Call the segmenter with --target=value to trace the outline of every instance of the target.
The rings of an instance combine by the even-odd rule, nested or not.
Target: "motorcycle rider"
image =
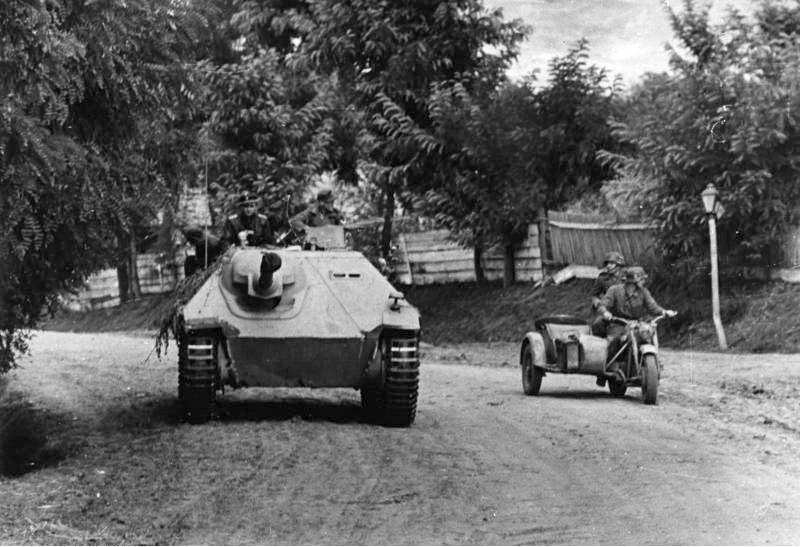
[[[593,285],[590,292],[592,300],[592,311],[596,312],[602,298],[611,286],[624,282],[624,271],[625,261],[623,255],[619,252],[613,251],[606,254],[600,272]]]
[[[268,218],[264,215],[257,212],[260,200],[257,195],[246,192],[239,197],[238,202],[240,210],[238,214],[230,215],[226,221],[224,231],[224,240],[233,245],[240,245],[244,236],[248,245],[257,246],[268,244],[275,245],[275,239]]]
[[[606,337],[609,341],[609,356],[613,356],[619,348],[619,340],[626,330],[623,325],[611,322],[612,317],[619,317],[627,319],[642,319],[649,315],[653,316],[664,314],[668,317],[674,317],[677,313],[676,311],[662,308],[643,285],[647,275],[643,268],[635,266],[627,268],[625,272],[624,283],[612,286],[606,293],[598,306],[599,318],[592,325],[593,334]]]

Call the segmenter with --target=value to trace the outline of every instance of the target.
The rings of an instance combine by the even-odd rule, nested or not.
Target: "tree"
[[[607,82],[605,72],[594,66],[587,66],[588,45],[581,41],[564,56],[551,60],[549,84],[537,90],[533,77],[518,85],[507,85],[475,101],[460,84],[439,87],[433,97],[431,110],[437,137],[443,145],[443,155],[447,161],[440,163],[440,174],[427,190],[425,203],[438,214],[437,218],[478,249],[487,244],[502,244],[505,257],[504,284],[514,283],[515,246],[525,237],[528,224],[536,217],[544,218],[546,209],[561,206],[587,190],[599,187],[602,181],[610,177],[612,171],[601,163],[598,153],[601,149],[617,149],[607,120],[615,108],[618,89]]]
[[[610,82],[606,70],[587,63],[589,49],[587,40],[582,39],[562,57],[555,57],[550,63],[548,85],[536,93],[537,106],[531,126],[536,128],[538,135],[531,135],[531,155],[530,174],[537,179],[542,191],[539,205],[543,210],[558,208],[586,192],[598,189],[603,181],[612,177],[613,171],[597,156],[601,150],[612,151],[619,149],[608,122],[610,117],[615,114],[621,89],[617,82]]]
[[[174,21],[180,9],[170,9],[155,0],[136,0],[87,3],[55,0],[45,3],[22,0],[10,0],[0,5],[0,28],[3,108],[0,113],[0,246],[0,372],[14,365],[16,353],[26,350],[25,330],[36,325],[44,308],[56,306],[59,291],[74,289],[87,275],[113,257],[115,237],[129,232],[133,216],[140,211],[131,195],[143,195],[159,181],[147,164],[134,160],[130,153],[142,151],[136,144],[141,116],[145,114],[156,120],[168,98],[172,83],[180,79],[180,64],[175,63],[181,43]]]
[[[230,209],[242,190],[256,191],[270,208],[267,212],[275,223],[286,221],[287,203],[285,197],[290,196],[291,206],[299,206],[311,177],[331,166],[334,153],[334,135],[338,128],[336,115],[343,108],[334,90],[335,84],[330,78],[315,72],[297,46],[313,27],[308,8],[303,1],[267,2],[241,1],[231,10],[225,23],[229,29],[228,38],[235,47],[224,56],[211,54],[197,63],[195,72],[202,89],[200,103],[205,118],[203,126],[204,158],[218,209]]]
[[[798,130],[800,55],[800,6],[763,1],[753,14],[752,23],[733,10],[719,26],[710,24],[707,7],[696,9],[691,1],[685,0],[683,12],[668,11],[673,29],[684,50],[672,50],[670,74],[647,76],[633,92],[628,111],[615,127],[615,134],[633,147],[628,153],[607,155],[622,173],[645,182],[630,195],[631,202],[648,214],[659,229],[659,239],[666,261],[679,268],[677,278],[685,279],[707,272],[705,215],[698,195],[710,181],[718,187],[726,213],[720,220],[720,253],[728,263],[774,265],[780,261],[780,243],[786,226],[793,220],[793,209],[800,201],[800,187],[797,183],[800,167],[800,137]]]
[[[432,113],[437,138],[443,145],[437,173],[420,204],[431,213],[438,222],[446,226],[464,243],[474,245],[475,251],[476,279],[482,278],[480,254],[485,247],[498,243],[502,245],[505,257],[504,286],[514,282],[514,248],[525,236],[528,224],[536,211],[535,189],[523,172],[528,162],[526,140],[529,129],[524,123],[533,105],[534,94],[525,86],[507,84],[482,101],[475,100],[461,84],[438,86],[432,98]]]
[[[346,3],[325,0],[311,4],[315,28],[300,45],[321,72],[336,75],[344,101],[364,113],[363,128],[358,137],[358,148],[364,161],[375,166],[371,171],[381,187],[384,219],[383,254],[388,252],[391,235],[391,222],[398,196],[408,190],[425,191],[426,183],[414,185],[415,181],[425,181],[435,176],[441,145],[432,133],[433,123],[430,100],[437,85],[443,82],[458,81],[468,93],[489,93],[503,78],[504,70],[515,57],[525,30],[518,21],[504,22],[499,11],[487,12],[477,0],[454,0],[439,2],[420,0],[399,3],[358,0]]]

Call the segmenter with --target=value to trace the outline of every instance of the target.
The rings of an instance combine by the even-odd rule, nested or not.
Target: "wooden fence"
[[[434,230],[425,232],[398,234],[399,251],[396,263],[399,283],[421,285],[439,283],[470,281],[475,281],[474,260],[474,252],[472,248],[465,248],[449,239],[449,230]],[[537,281],[543,278],[542,265],[538,240],[538,230],[535,224],[529,226],[528,236],[516,250],[515,259],[517,281]],[[482,264],[487,279],[492,280],[502,279],[504,272],[504,256],[501,248],[490,248],[482,256]]]
[[[397,235],[399,251],[397,259],[398,279],[400,283],[419,285],[460,281],[475,281],[473,249],[463,247],[448,239],[449,233],[446,229],[402,234]],[[120,304],[117,271],[110,267],[91,276],[86,280],[86,288],[76,295],[67,297],[65,304],[68,309],[75,311],[114,307]],[[183,275],[182,268],[171,266],[152,254],[141,254],[137,258],[140,287],[143,294],[156,294],[171,291]],[[516,281],[537,281],[542,279],[542,264],[538,242],[538,227],[534,224],[529,226],[528,236],[515,252]],[[504,260],[502,248],[490,248],[483,254],[482,263],[486,277],[490,280],[502,279],[504,272]]]
[[[629,264],[644,264],[652,262],[655,258],[655,240],[653,230],[644,224],[634,223],[618,223],[602,217],[587,215],[577,215],[555,212],[548,212],[548,220],[553,258],[556,263],[586,265],[600,265],[605,254],[611,251],[621,252]]]
[[[786,238],[783,251],[784,257],[784,265],[789,268],[796,268],[800,267],[800,226],[793,226],[788,232]]]
[[[95,273],[86,280],[85,288],[76,295],[70,295],[65,298],[65,306],[72,311],[80,311],[114,307],[120,304],[120,298],[117,272],[116,268],[108,268]],[[157,254],[139,254],[137,258],[137,265],[140,287],[142,294],[159,294],[172,290],[183,275],[182,269],[173,267],[163,261]]]

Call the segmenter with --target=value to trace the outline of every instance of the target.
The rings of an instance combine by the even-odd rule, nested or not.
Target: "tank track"
[[[178,393],[184,419],[190,423],[195,424],[205,423],[215,415],[216,407],[216,391],[218,383],[217,351],[216,347],[217,338],[213,333],[203,332],[183,332],[179,341],[179,364]]]
[[[412,424],[415,418],[417,405],[419,380],[419,366],[418,337],[414,334],[403,333],[391,335],[387,338],[384,347],[388,351],[384,354],[385,364],[385,381],[381,395],[383,421],[385,425],[395,427],[406,427]]]

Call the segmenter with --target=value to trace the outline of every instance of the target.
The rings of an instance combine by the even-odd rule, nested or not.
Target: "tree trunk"
[[[384,199],[383,222],[383,227],[381,241],[381,256],[385,258],[389,256],[392,238],[392,225],[395,206],[395,198],[394,189],[387,180],[384,187]]]
[[[130,295],[132,299],[137,299],[141,297],[141,290],[139,280],[137,262],[137,254],[135,237],[132,236],[129,240],[129,249],[128,270]]]
[[[504,272],[503,287],[509,287],[515,283],[515,247],[512,241],[504,244]]]
[[[552,250],[549,243],[549,225],[547,215],[547,209],[543,206],[538,207],[538,234],[540,253],[541,258],[543,262],[547,260],[552,260]]]
[[[116,265],[118,284],[118,290],[121,303],[126,302],[130,299],[129,285],[130,286],[128,275],[128,264],[126,259],[120,259]]]
[[[482,261],[483,251],[483,242],[481,236],[476,236],[474,244],[474,252],[473,254],[474,270],[477,283],[485,283],[486,281],[485,273],[483,267]]]

